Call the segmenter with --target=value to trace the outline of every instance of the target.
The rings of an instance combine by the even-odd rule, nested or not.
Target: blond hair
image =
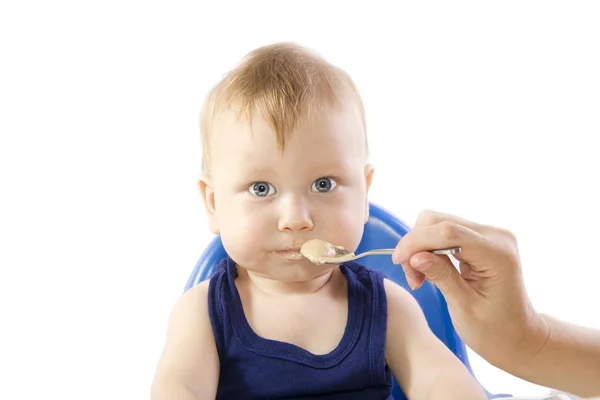
[[[247,54],[236,68],[229,72],[209,93],[202,108],[200,126],[203,149],[202,169],[207,173],[209,161],[210,138],[219,117],[226,111],[232,109],[240,117],[244,117],[249,125],[254,111],[260,111],[275,133],[278,144],[282,151],[287,140],[302,118],[310,118],[311,114],[332,108],[344,106],[350,99],[359,110],[366,133],[365,113],[361,97],[353,81],[347,73],[306,48],[292,43],[278,43],[258,48]]]

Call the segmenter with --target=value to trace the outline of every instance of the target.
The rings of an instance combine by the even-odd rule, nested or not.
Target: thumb
[[[416,254],[411,257],[410,262],[411,267],[425,275],[425,278],[437,286],[445,298],[447,302],[453,302],[458,301],[468,293],[469,289],[468,284],[462,277],[447,256],[440,256],[434,255],[429,252],[422,252]]]

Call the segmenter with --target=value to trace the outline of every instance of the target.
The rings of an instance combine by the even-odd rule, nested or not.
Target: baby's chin
[[[321,277],[329,273],[333,269],[338,267],[334,265],[317,265],[306,259],[291,261],[283,260],[276,257],[265,262],[259,263],[236,263],[238,267],[243,269],[250,273],[265,279],[275,280],[284,283],[297,283],[308,282]]]

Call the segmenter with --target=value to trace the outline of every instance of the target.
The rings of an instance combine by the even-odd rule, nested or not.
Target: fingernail
[[[416,269],[422,272],[424,272],[430,269],[433,265],[433,261],[431,260],[426,260],[428,259],[422,260],[423,259],[419,260],[415,260],[414,262],[411,262],[411,266]]]
[[[406,280],[408,284],[411,289],[411,290],[415,290],[416,284],[416,283],[413,278],[408,275],[406,275]]]
[[[392,254],[392,260],[394,264],[400,264],[400,256],[401,256],[400,252],[398,248],[395,248]]]

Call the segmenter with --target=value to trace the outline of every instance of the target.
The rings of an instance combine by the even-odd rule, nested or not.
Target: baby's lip
[[[279,253],[284,253],[289,254],[296,253],[300,253],[300,248],[284,248],[286,249],[278,250],[276,251]]]
[[[305,260],[304,256],[300,253],[299,249],[288,249],[284,250],[280,250],[275,252],[276,255],[287,260],[294,261]]]
[[[300,250],[302,246],[305,241],[295,241],[284,245],[282,251],[300,251]]]

